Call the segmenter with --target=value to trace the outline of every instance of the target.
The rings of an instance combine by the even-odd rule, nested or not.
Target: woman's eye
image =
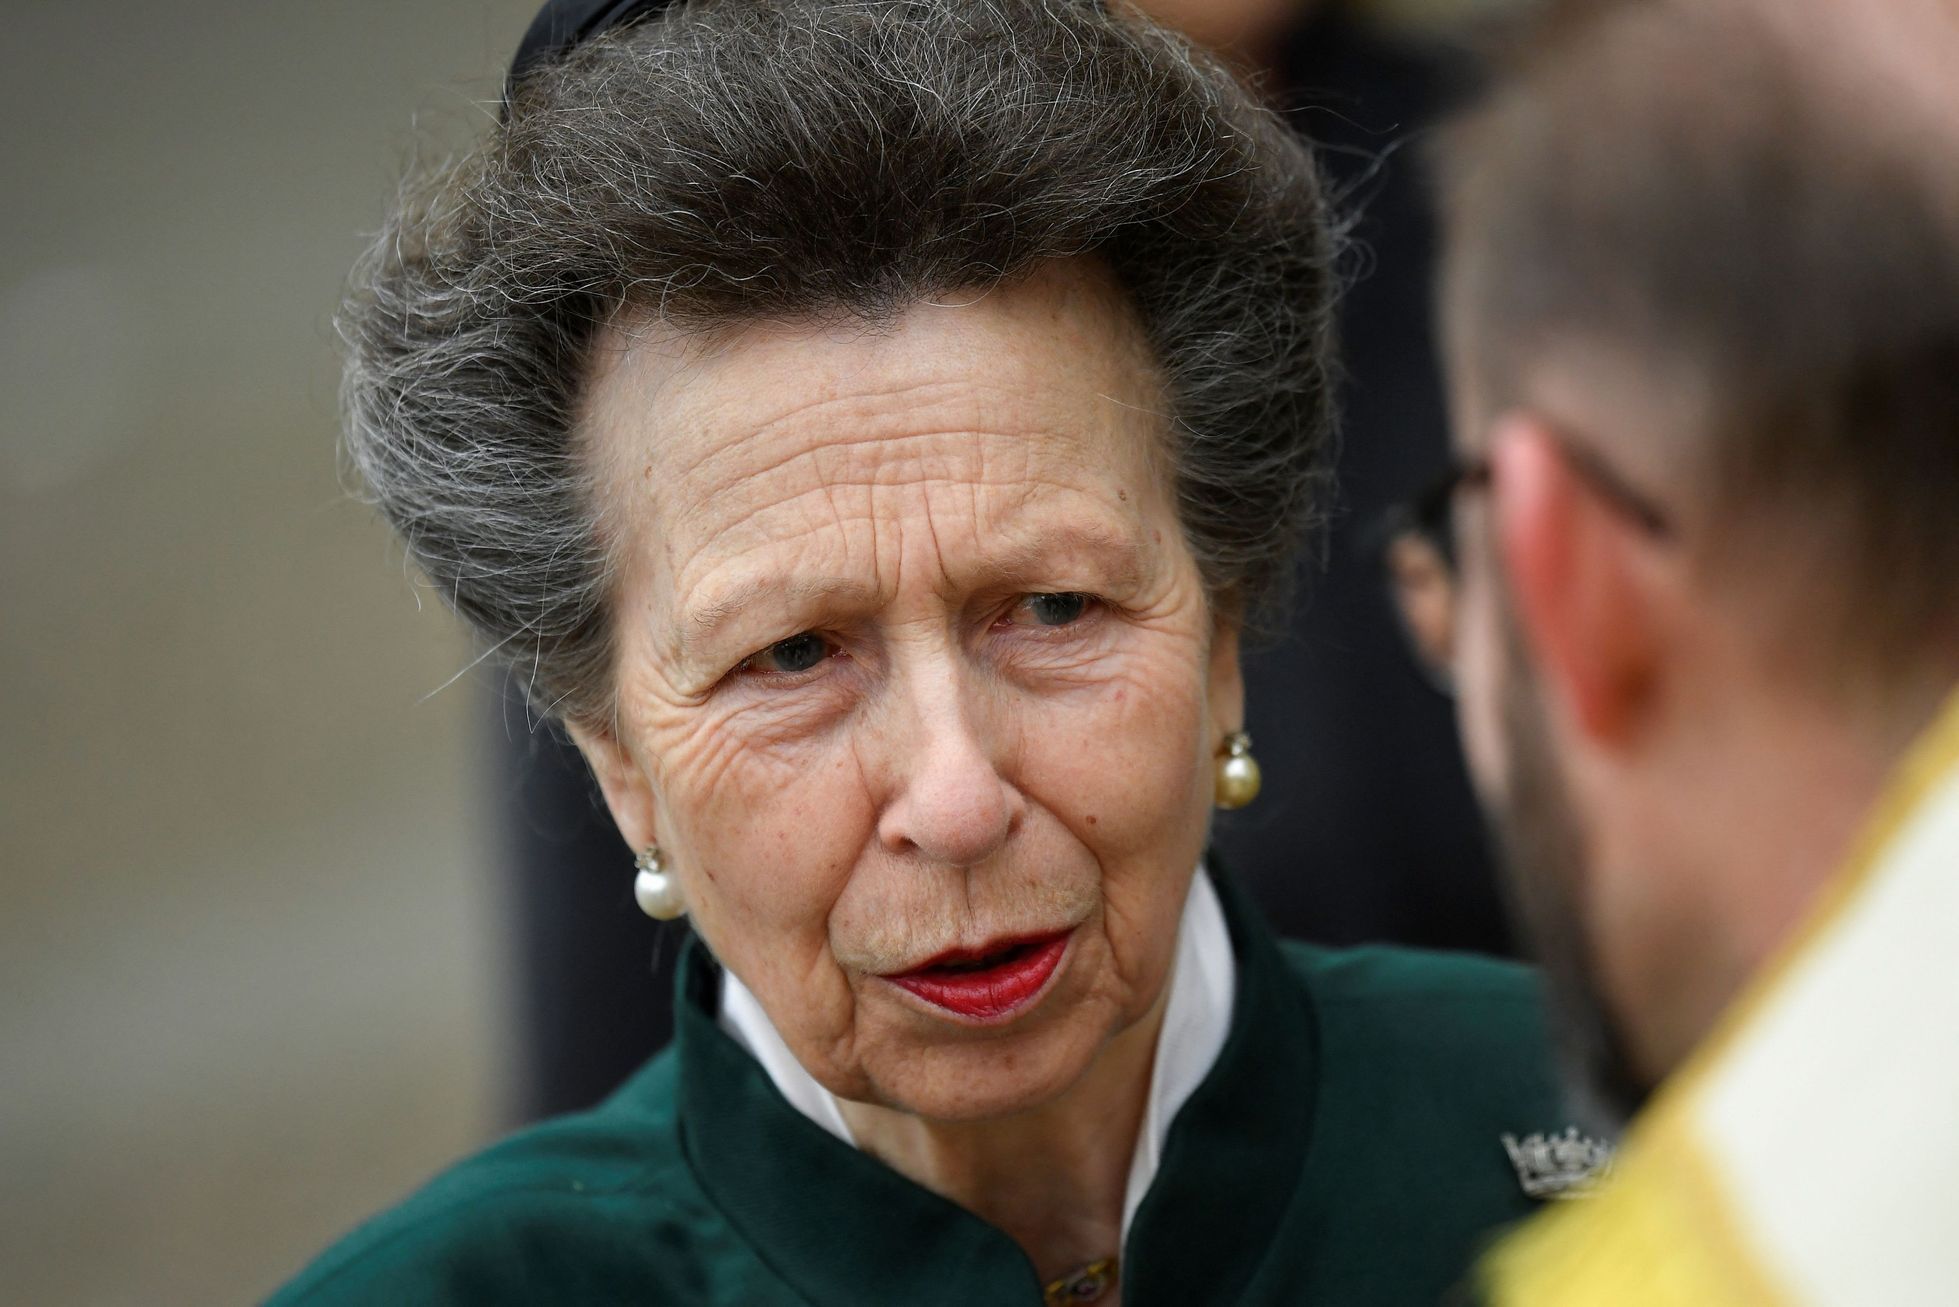
[[[1026,595],[1017,606],[1037,625],[1049,627],[1066,626],[1082,617],[1091,602],[1088,596],[1080,593],[1066,592]]]
[[[765,673],[792,674],[811,670],[833,651],[831,646],[819,635],[808,631],[773,644],[744,660],[739,670]]]

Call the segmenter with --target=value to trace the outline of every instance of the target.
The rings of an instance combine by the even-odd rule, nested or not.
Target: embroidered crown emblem
[[[1542,1199],[1565,1199],[1585,1196],[1608,1176],[1613,1155],[1611,1144],[1579,1134],[1577,1127],[1572,1125],[1560,1134],[1533,1133],[1521,1139],[1507,1133],[1500,1137],[1526,1195]]]

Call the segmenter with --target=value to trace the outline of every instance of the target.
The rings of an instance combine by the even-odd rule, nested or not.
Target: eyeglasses
[[[1459,461],[1421,493],[1390,512],[1380,533],[1382,561],[1396,611],[1419,665],[1444,693],[1452,692],[1461,580],[1456,543],[1455,505],[1463,492],[1487,490],[1493,479],[1493,468],[1486,458]],[[1584,446],[1561,440],[1559,448],[1566,462],[1600,497],[1650,535],[1665,537],[1673,532],[1669,515]]]

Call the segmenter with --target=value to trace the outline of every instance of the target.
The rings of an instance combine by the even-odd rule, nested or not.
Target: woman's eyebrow
[[[777,574],[746,575],[712,591],[697,603],[685,606],[673,629],[673,645],[683,664],[707,660],[716,644],[744,613],[761,604],[788,604],[800,608],[842,597],[864,604],[875,600],[875,589],[860,580],[843,577],[796,577]]]
[[[1147,552],[1141,540],[1098,523],[1072,522],[1009,537],[982,551],[963,579],[973,586],[1055,582],[1056,566],[1081,561],[1095,569],[1087,580],[1116,589],[1138,584],[1147,570]],[[673,628],[673,647],[684,666],[711,661],[716,646],[744,614],[761,605],[803,610],[843,600],[857,607],[875,606],[879,598],[878,588],[860,579],[837,576],[799,577],[774,573],[746,575],[711,590],[683,608]]]
[[[1106,586],[1119,587],[1137,585],[1147,572],[1148,552],[1144,543],[1133,535],[1099,522],[1079,520],[1045,527],[1019,536],[1010,536],[988,551],[975,570],[984,581],[1038,580],[1048,576],[1057,563],[1084,561],[1095,566],[1094,580]]]

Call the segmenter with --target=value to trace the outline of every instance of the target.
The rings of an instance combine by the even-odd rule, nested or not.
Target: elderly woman
[[[461,1165],[327,1254],[284,1291],[283,1302],[861,1304],[1434,1302],[1487,1234],[1527,1206],[1501,1137],[1555,1127],[1532,989],[1512,967],[1382,950],[1337,955],[1278,943],[1204,857],[1211,812],[1254,795],[1238,660],[1240,635],[1290,587],[1297,548],[1325,508],[1332,241],[1325,200],[1306,152],[1222,70],[1142,19],[1075,0],[700,0],[681,6],[550,6],[531,33],[500,122],[481,148],[410,194],[360,269],[345,314],[353,453],[416,560],[570,731],[601,782],[649,914],[687,918],[674,1044],[599,1110],[536,1128]]]

